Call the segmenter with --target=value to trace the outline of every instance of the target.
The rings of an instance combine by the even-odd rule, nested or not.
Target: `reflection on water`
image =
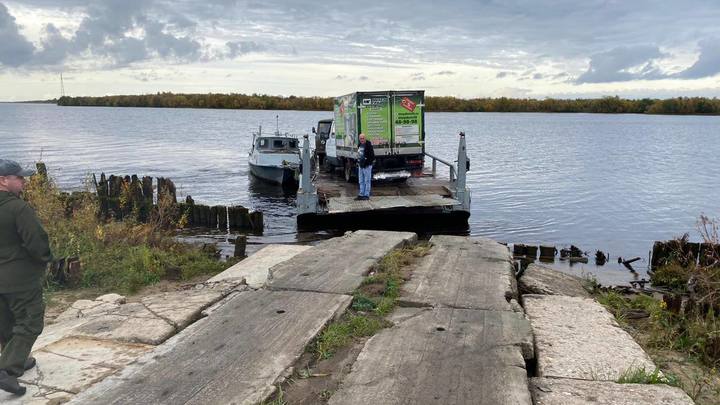
[[[720,217],[720,187],[716,187],[720,172],[719,117],[563,114],[457,113],[427,113],[427,151],[450,162],[456,160],[458,131],[465,131],[472,167],[467,180],[473,196],[468,234],[510,243],[555,245],[559,248],[574,244],[592,255],[597,248],[616,256],[644,258],[634,266],[640,270],[647,265],[647,253],[654,240],[665,240],[689,231],[695,237],[695,223],[701,212],[711,217]],[[331,112],[65,107],[42,105],[0,104],[0,157],[30,162],[43,158],[56,182],[65,189],[79,189],[88,173],[132,174],[169,177],[177,184],[180,198],[190,194],[198,203],[212,205],[241,205],[264,212],[265,233],[248,237],[248,253],[265,243],[311,243],[337,234],[332,232],[297,233],[295,217],[295,193],[262,183],[248,175],[247,152],[258,125],[275,128],[275,116],[279,114],[281,131],[301,135],[309,132],[319,119],[331,118]],[[627,282],[636,276],[612,260],[606,265],[556,263],[552,264],[574,274],[593,272],[602,283]],[[225,231],[204,232],[196,238],[224,242]],[[640,278],[648,275],[638,269]]]
[[[297,187],[283,186],[268,183],[252,175],[249,175],[248,187],[249,197],[252,201],[254,199],[259,204],[263,204],[264,202],[281,201],[286,206],[294,205],[297,194]]]

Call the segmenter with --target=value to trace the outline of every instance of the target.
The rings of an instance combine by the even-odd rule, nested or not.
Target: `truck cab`
[[[325,119],[318,121],[317,128],[313,128],[313,132],[315,135],[315,152],[318,165],[324,165],[326,156],[326,144],[330,137],[333,119]]]

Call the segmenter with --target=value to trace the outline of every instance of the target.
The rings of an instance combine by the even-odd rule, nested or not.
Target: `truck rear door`
[[[424,150],[424,92],[420,91],[409,91],[407,92],[392,92],[392,106],[391,104],[393,133],[392,142],[393,153],[405,155],[410,154],[422,154]]]

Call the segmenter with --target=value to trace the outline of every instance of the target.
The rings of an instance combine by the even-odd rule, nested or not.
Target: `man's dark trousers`
[[[0,345],[2,345],[2,353],[0,357],[0,370],[6,370],[8,374],[18,377],[24,373],[25,367],[25,362],[29,355],[36,340],[43,330],[45,306],[43,299],[43,293],[41,287],[29,290],[12,293],[0,293]]]

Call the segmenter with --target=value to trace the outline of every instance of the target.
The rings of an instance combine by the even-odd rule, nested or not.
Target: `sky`
[[[154,93],[163,91],[193,93],[248,93],[307,96],[334,96],[356,91],[396,89],[424,89],[430,96],[565,98],[619,96],[627,98],[693,96],[720,97],[720,0],[651,1],[647,0],[542,0],[349,1],[339,2],[279,0],[0,0],[0,101],[40,100],[59,97],[61,72],[66,96],[87,96]]]

